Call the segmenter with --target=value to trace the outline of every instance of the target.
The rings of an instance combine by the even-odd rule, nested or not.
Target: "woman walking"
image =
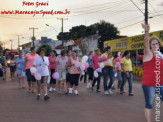
[[[129,83],[128,87],[129,85],[129,94],[127,95],[132,96],[133,96],[132,89],[133,76],[132,67],[132,63],[130,57],[130,52],[129,51],[125,51],[123,57],[120,62],[121,63],[122,73],[121,72],[122,78],[122,83],[120,89],[120,93],[121,95],[125,93],[124,91],[124,87],[127,80],[128,80],[128,85]]]
[[[40,94],[42,86],[43,87],[44,93],[44,100],[48,100],[50,97],[48,96],[47,89],[47,80],[49,75],[49,71],[48,66],[49,68],[49,62],[48,57],[45,56],[45,53],[46,51],[43,47],[40,51],[40,56],[35,59],[33,64],[36,68],[38,72],[39,71],[38,73],[41,75],[41,80],[38,80],[37,83],[37,97],[38,101],[40,98]],[[38,69],[38,68],[42,69],[40,72]]]
[[[18,77],[19,87],[24,89],[25,87],[24,81],[25,77],[24,66],[24,60],[22,54],[22,52],[19,52],[19,56],[16,60],[17,68],[17,73]]]
[[[49,64],[50,62],[49,66],[51,74],[50,77],[51,75],[50,83],[50,87],[49,92],[55,91],[54,92],[57,90],[55,89],[56,83],[56,79],[52,78],[52,76],[55,71],[56,67],[56,62],[57,64],[56,59],[56,51],[54,50],[52,50],[48,59],[49,59]]]
[[[69,88],[71,88],[71,85],[70,80],[71,82],[70,77],[70,67],[68,65],[67,70],[66,78],[67,88],[67,95],[69,92]],[[72,54],[71,50],[68,50],[67,53],[68,60],[70,60],[71,56],[71,52]]]
[[[70,76],[71,88],[69,89],[69,93],[71,93],[72,95],[73,86],[75,86],[74,89],[74,94],[77,95],[79,94],[78,89],[79,79],[80,73],[80,69],[76,67],[75,68],[75,64],[78,62],[82,62],[81,61],[77,56],[77,52],[76,51],[72,51],[72,56],[69,60],[68,65],[70,68]]]
[[[15,58],[14,55],[11,56],[10,67],[11,79],[14,79],[15,78],[16,64]]]
[[[58,81],[58,93],[61,93],[61,84],[63,81],[64,87],[64,92],[66,93],[67,92],[66,81],[66,72],[68,60],[68,56],[67,58],[65,51],[63,49],[61,52],[61,55],[57,56],[57,60],[56,58],[57,64],[57,71],[55,72],[58,72],[60,77]]]
[[[33,68],[33,64],[34,60],[38,57],[38,54],[36,54],[36,51],[34,47],[31,47],[31,50],[30,48],[31,52],[26,54],[25,58],[24,67],[24,71],[26,71],[26,73],[28,84],[28,90],[30,93],[32,88],[32,93],[35,93],[36,80],[34,76],[31,74],[30,69],[32,66]]]
[[[149,29],[150,29],[149,25],[143,24],[142,25],[143,29],[145,30],[144,47],[143,65],[143,69],[144,71],[142,81],[142,86],[144,94],[145,100],[145,107],[144,111],[146,120],[148,122],[152,122],[152,111],[153,103],[155,95],[155,93],[157,93],[156,98],[156,103],[158,99],[163,101],[163,60],[162,53],[159,51],[161,46],[161,42],[158,38],[154,36],[154,37],[149,38]]]
[[[118,81],[117,88],[117,92],[120,92],[120,89],[122,82],[121,69],[122,71],[120,63],[122,56],[122,52],[118,52],[117,55],[117,56],[114,61],[115,62],[115,66],[117,73]]]
[[[99,61],[100,63],[100,51],[101,50],[97,49],[96,48],[95,53],[92,57],[92,66],[94,70],[94,71],[98,68],[100,68]],[[94,77],[92,85],[92,91],[93,89],[93,88],[96,82],[97,82],[97,87],[96,92],[100,92],[99,88],[100,90],[100,88],[101,73],[100,72],[96,72],[98,73],[98,77]]]
[[[93,55],[93,51],[90,51],[88,57],[89,55],[88,60],[88,62],[89,66],[87,70],[89,76],[89,80],[87,84],[87,88],[92,88],[93,74],[93,70],[94,72],[92,65],[92,59],[91,59]]]

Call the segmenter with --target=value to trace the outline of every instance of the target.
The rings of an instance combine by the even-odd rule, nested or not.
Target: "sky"
[[[141,27],[141,23],[143,23],[144,15],[143,16],[145,6],[142,2],[142,0],[86,0],[0,0],[0,11],[17,10],[29,11],[39,10],[43,10],[45,11],[50,10],[54,10],[58,11],[67,9],[71,13],[68,15],[45,15],[43,18],[42,15],[37,15],[34,17],[31,15],[11,15],[7,14],[3,15],[0,12],[0,41],[6,44],[4,46],[10,48],[10,40],[13,40],[13,48],[17,48],[18,42],[17,35],[21,35],[20,38],[20,45],[31,41],[30,39],[32,36],[32,30],[29,30],[30,27],[39,28],[35,30],[36,39],[40,39],[41,36],[46,36],[55,40],[57,39],[56,36],[61,30],[61,20],[56,18],[64,18],[64,32],[69,31],[73,26],[84,25],[88,26],[95,23],[100,22],[100,20],[104,20],[113,24],[119,30],[121,35],[133,36],[134,35],[142,34],[143,30]],[[149,17],[153,17],[149,19],[149,21],[151,28],[151,32],[161,30],[163,30],[163,0],[149,0]],[[36,8],[36,1],[45,3],[49,2],[47,6],[40,6]],[[24,5],[23,7],[23,1],[26,3],[30,2],[35,4],[30,6]],[[47,27],[45,24],[51,25]]]

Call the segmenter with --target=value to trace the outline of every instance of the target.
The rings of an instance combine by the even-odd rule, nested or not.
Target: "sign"
[[[143,34],[141,35],[134,36],[130,37],[124,38],[119,39],[111,40],[104,42],[104,48],[108,46],[111,46],[112,47],[112,51],[114,52],[121,51],[130,50],[143,49],[144,47],[144,36]],[[150,33],[150,36],[154,36],[158,37],[161,41],[162,46],[163,44],[163,30],[159,31],[158,31]]]

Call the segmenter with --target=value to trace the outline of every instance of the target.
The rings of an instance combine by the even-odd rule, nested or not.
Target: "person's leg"
[[[108,67],[104,67],[102,70],[104,81],[103,83],[104,87],[104,91],[107,91],[108,89],[108,84],[107,86],[108,82],[108,76],[109,70],[108,72]]]
[[[144,111],[145,117],[147,122],[152,122],[152,117],[151,119],[152,113],[152,109],[154,98],[155,91],[155,87],[143,85],[142,87],[143,89],[145,100],[145,107]]]
[[[132,89],[133,76],[133,73],[131,72],[129,73],[130,77],[128,79],[129,92],[129,95],[132,96],[133,96]]]
[[[25,88],[25,82],[24,84],[25,77],[24,76],[21,78],[22,88]]]
[[[99,88],[100,90],[100,86],[101,76],[101,73],[98,73],[99,77],[98,75],[97,82],[97,92],[100,92]]]
[[[122,80],[121,71],[117,71],[118,82],[117,87],[120,91],[120,87],[122,83]]]
[[[108,70],[109,68],[109,74],[110,80],[109,84],[108,89],[112,89],[111,88],[114,82],[114,78],[115,79],[113,67],[109,66]]]
[[[123,94],[124,92],[124,87],[127,80],[127,77],[125,73],[123,72],[121,73],[122,77],[122,83],[120,89],[120,93]]]
[[[163,103],[163,85],[161,85],[160,92],[160,97]]]
[[[77,96],[79,94],[78,90],[78,86],[80,74],[75,74],[74,76],[75,80],[74,78],[75,82],[74,80],[75,85],[74,92]]]
[[[63,70],[62,74],[63,78],[63,81],[62,79],[64,86],[64,90],[65,94],[67,91],[66,78],[66,70]]]
[[[59,79],[58,84],[58,92],[61,93],[61,81]]]
[[[19,88],[23,88],[21,86],[21,77],[18,77],[18,80]]]
[[[87,83],[87,71],[83,71],[85,72],[84,79],[84,83]]]

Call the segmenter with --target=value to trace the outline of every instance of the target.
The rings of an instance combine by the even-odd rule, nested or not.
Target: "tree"
[[[71,39],[75,40],[79,38],[85,37],[86,32],[87,28],[85,25],[82,25],[78,26],[72,27],[72,29],[70,29],[70,31]]]
[[[46,51],[45,55],[48,56],[50,55],[50,53],[52,50],[51,46],[48,44],[44,44],[40,46],[39,46],[37,50],[37,52],[39,55],[41,48],[45,48],[46,50]]]
[[[103,20],[102,20],[98,23],[96,23],[89,26],[82,25],[73,27],[69,30],[70,31],[66,33],[69,33],[69,38],[72,38],[70,39],[75,40],[79,38],[82,38],[96,34],[99,34],[100,38],[98,41],[98,46],[101,50],[102,52],[103,48],[104,41],[115,39],[119,37],[118,35],[119,33],[118,29],[112,24],[108,22],[106,22]],[[58,37],[60,37],[59,35],[61,34],[59,34]],[[66,38],[66,36],[63,37]]]
[[[69,40],[71,37],[69,32],[63,32],[63,40]],[[59,40],[62,40],[62,32],[60,32],[57,36],[58,41]]]

